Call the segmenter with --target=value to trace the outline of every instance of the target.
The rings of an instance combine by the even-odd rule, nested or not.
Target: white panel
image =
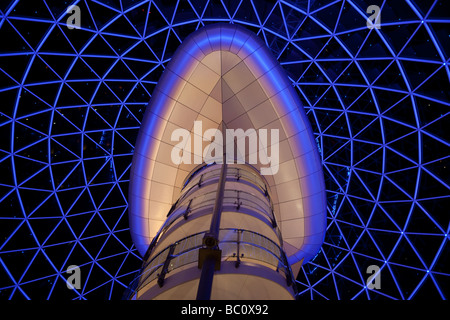
[[[221,55],[220,51],[215,51],[211,53],[210,53],[201,60],[201,64],[202,63],[219,75],[221,75]]]
[[[277,119],[265,125],[264,128],[268,130],[269,133],[271,129],[278,129],[279,135],[279,141],[282,141],[286,139],[286,134],[284,131],[284,129],[279,119]]]
[[[287,137],[290,137],[297,134],[298,133],[304,131],[305,129],[303,125],[299,126],[297,122],[292,120],[293,119],[300,118],[300,115],[298,110],[294,110],[287,114],[281,118],[281,123],[282,123],[286,133]]]
[[[184,171],[180,169],[177,172],[177,174],[175,182],[175,186],[182,187],[183,185],[184,180],[185,180],[189,173],[188,171]]]
[[[191,172],[197,165],[198,167],[198,164],[194,164],[194,163],[189,164],[181,163],[179,166],[179,171],[180,169],[184,171]]]
[[[182,90],[186,83],[186,81],[184,80],[169,69],[166,69],[160,79],[158,83],[157,90],[158,90],[168,96],[176,100],[179,96]],[[172,85],[175,84],[177,85]]]
[[[205,93],[209,95],[212,90],[220,78],[220,76],[209,68],[203,64],[199,64],[190,77],[189,82],[201,90]]]
[[[261,46],[260,48],[255,51],[251,54],[244,60],[254,75],[256,79],[260,78],[264,74],[277,65],[277,63],[273,56],[270,56],[270,53],[265,46]]]
[[[255,128],[266,128],[263,126],[277,119],[278,118],[273,106],[270,101],[271,100],[266,100],[254,108],[249,111],[248,110],[249,117],[250,116]]]
[[[218,101],[218,102],[222,102],[222,79],[220,79],[216,84],[215,86],[210,93],[209,96],[214,99]]]
[[[216,122],[215,122],[201,114],[199,114],[196,120],[197,121],[201,121],[202,123],[202,135],[201,137],[203,138],[205,131],[211,129],[217,129],[219,128],[219,124]],[[194,130],[192,130],[191,134],[193,138],[194,136]],[[207,141],[204,142],[205,145],[210,142]]]
[[[168,122],[162,118],[159,117],[155,115],[152,115],[152,117],[156,117],[155,122],[158,124],[152,128],[151,136],[156,139],[160,139],[160,137],[164,131],[166,126]]]
[[[160,229],[164,222],[164,220],[157,220],[149,219],[148,221],[149,229],[149,233],[150,237],[155,237]]]
[[[132,170],[132,173],[135,179],[138,175],[139,176],[143,178],[143,183],[140,184],[138,188],[139,192],[139,196],[145,196],[149,195],[151,182],[148,178],[152,176],[154,169],[154,167],[156,162],[155,161],[151,161],[145,160],[145,165],[144,170],[140,171],[139,175],[135,174]],[[137,194],[136,193],[133,187],[132,190],[131,188],[132,194]],[[137,161],[142,162],[146,158],[142,158]],[[138,163],[138,166],[142,164]]]
[[[300,178],[304,177],[316,172],[320,169],[319,164],[315,161],[310,161],[307,160],[309,156],[305,157],[306,156],[301,156],[294,159],[296,163],[298,173]],[[312,150],[309,154],[314,154],[316,150]]]
[[[171,207],[171,204],[161,202],[152,200],[153,201],[149,201],[149,205],[148,208],[149,212],[149,216],[150,216],[156,220],[165,220],[169,211]]]
[[[172,203],[172,197],[173,187],[169,185],[163,184],[164,183],[153,182],[151,186],[150,196],[150,200],[154,200],[156,201],[165,203],[170,204]]]
[[[149,235],[150,230],[149,228],[148,219],[141,217],[133,215],[132,219],[130,219],[130,229],[134,231],[132,232],[140,236],[145,236]]]
[[[227,73],[223,75],[223,77],[229,86],[234,92],[238,92],[255,80],[253,75],[246,65],[242,60],[240,63],[233,68]]]
[[[305,234],[306,236],[322,233],[326,227],[326,225],[317,223],[318,214],[314,216],[310,216],[305,218]],[[319,214],[319,219],[322,215]]]
[[[173,185],[175,181],[177,169],[168,165],[158,162],[156,162],[155,165],[153,174],[152,179],[154,181],[162,183],[169,185]]]
[[[273,105],[278,105],[278,106],[282,105],[285,107],[281,108],[277,108],[275,111],[277,112],[279,118],[280,118],[286,114],[296,109],[297,107],[299,108],[303,107],[301,105],[297,105],[296,101],[293,98],[289,91],[289,87],[286,88],[270,98],[271,101]]]
[[[222,56],[221,58],[222,66],[222,74],[225,74],[242,61],[237,55],[228,51],[223,51],[221,52]]]
[[[148,194],[147,198],[136,196],[132,197],[135,198],[139,200],[139,204],[138,204],[134,201],[130,202],[128,208],[129,212],[133,215],[139,216],[143,218],[147,218],[148,216],[147,215],[149,211],[150,202],[149,197],[150,199],[150,194]]]
[[[173,190],[172,199],[172,203],[175,203],[179,197],[180,196],[181,188],[179,187],[174,187]]]
[[[261,85],[263,88],[265,92],[268,97],[271,97],[280,92],[289,85],[289,83],[282,80],[287,77],[284,73],[282,68],[272,68],[271,70],[266,73],[258,79],[261,83]],[[274,86],[272,78],[273,79],[277,79],[278,82]]]
[[[289,142],[287,139],[282,141],[279,144],[279,162],[282,163],[283,163],[289,160],[293,159],[293,157],[291,149],[289,143]]]
[[[181,64],[175,65],[169,64],[167,69],[177,74],[177,75],[185,80],[188,80],[191,75],[197,67],[199,63],[199,61],[194,57],[185,51],[181,50],[177,52],[172,56],[172,59],[179,59],[184,63],[180,65]]]
[[[172,145],[176,145],[180,143],[180,141],[176,140],[175,141],[171,141],[171,138],[172,134],[175,130],[180,128],[180,126],[172,123],[170,122],[168,122],[164,130],[162,137],[162,141],[163,141],[168,144]],[[191,130],[193,124],[192,122],[191,128],[190,126],[187,130]]]
[[[228,123],[239,116],[245,112],[239,101],[236,97],[237,96],[233,96],[232,98],[224,102],[223,107],[223,122]]]
[[[224,102],[226,101],[235,95],[235,94],[233,91],[228,85],[224,79],[221,80],[222,99],[221,101]]]
[[[250,118],[247,113],[245,113],[240,116],[227,124],[228,125],[228,129],[233,129],[238,130],[236,129],[241,129],[245,131],[248,129],[254,128],[253,127]]]
[[[303,207],[302,200],[300,199],[299,199],[291,201],[283,202],[279,204],[281,213],[281,219],[283,220],[287,220],[305,216],[304,215],[303,212]]]
[[[259,81],[255,81],[243,89],[238,93],[236,94],[242,105],[246,111],[250,110],[267,99],[267,98],[264,92],[258,82]]]
[[[295,253],[298,249],[302,247],[304,241],[304,237],[302,236],[298,236],[300,237],[289,238],[285,238],[283,237],[284,244],[287,248],[286,244],[288,244],[296,249],[293,250],[294,252],[287,253],[288,257],[291,254]]]
[[[197,116],[198,113],[187,107],[179,103],[177,103],[170,117],[169,121],[172,123],[177,125],[182,128],[192,128],[194,121]]]
[[[140,141],[145,141],[145,144],[141,144],[142,148],[141,152],[145,152],[144,156],[152,160],[155,160],[159,149],[160,141],[151,136],[148,136],[143,134],[140,139],[142,140]]]
[[[222,119],[222,104],[220,103],[216,100],[210,97],[208,97],[201,111],[201,114],[210,119],[218,124],[221,123]]]
[[[178,166],[177,164],[173,163],[171,155],[172,151],[175,147],[164,142],[161,142],[159,147],[158,150],[158,155],[157,153],[156,161],[162,163],[169,165],[169,166],[177,168]]]
[[[319,183],[321,180],[319,176],[316,176],[316,172],[311,175],[300,179],[300,183],[302,194],[303,197],[307,197],[323,191],[323,187],[321,183]]]
[[[178,99],[178,103],[179,102],[193,110],[198,112],[200,111],[208,96],[207,94],[202,91],[191,84],[187,83],[180,95]],[[212,89],[214,87],[211,87],[211,91]],[[215,81],[214,84],[212,85],[215,85]]]
[[[290,239],[288,238],[303,237],[304,235],[304,223],[303,219],[295,219],[291,220],[287,220],[281,221],[281,230],[283,237],[283,238]]]
[[[274,179],[276,184],[280,184],[289,181],[298,179],[297,174],[297,172],[294,160],[290,160],[288,161],[280,164],[278,173],[274,175]]]
[[[280,204],[282,202],[293,200],[300,198],[301,198],[301,194],[298,180],[295,180],[288,182],[277,185],[277,191]]]

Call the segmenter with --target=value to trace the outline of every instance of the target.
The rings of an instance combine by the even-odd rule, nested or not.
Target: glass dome
[[[0,37],[5,40],[0,49],[0,129],[3,137],[0,143],[0,229],[0,296],[4,299],[120,299],[141,264],[141,258],[132,244],[128,226],[127,203],[129,172],[136,138],[142,117],[156,84],[173,53],[186,36],[202,26],[220,21],[243,25],[263,39],[287,73],[303,104],[314,130],[324,169],[328,203],[327,231],[323,246],[315,258],[303,267],[297,279],[299,299],[410,299],[415,297],[448,298],[450,274],[447,258],[449,251],[449,141],[443,126],[449,115],[449,69],[450,41],[448,29],[450,7],[447,1],[372,1],[380,7],[381,28],[367,28],[367,4],[361,0],[331,1],[208,0],[148,1],[117,0],[67,1],[39,0],[30,5],[27,1],[3,1],[0,5]],[[82,276],[80,289],[66,290],[67,267],[78,264]],[[368,269],[372,264],[380,268],[381,289],[367,289]],[[72,4],[80,8],[81,28],[69,28],[67,8]]]

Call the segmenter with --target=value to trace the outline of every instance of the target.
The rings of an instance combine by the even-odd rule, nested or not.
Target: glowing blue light
[[[2,185],[0,224],[7,230],[0,244],[0,268],[5,276],[2,280],[1,298],[42,298],[43,293],[31,289],[43,282],[52,284],[44,289],[46,298],[53,298],[61,287],[65,290],[65,266],[82,255],[87,277],[82,289],[72,292],[69,298],[86,299],[100,291],[102,297],[116,297],[129,283],[128,275],[139,268],[139,258],[120,222],[127,219],[127,180],[134,143],[132,133],[137,134],[141,118],[160,72],[170,58],[170,48],[178,46],[186,32],[220,20],[241,24],[256,32],[272,50],[288,74],[304,105],[319,144],[328,193],[328,232],[320,253],[299,272],[298,285],[301,297],[359,298],[366,287],[361,260],[384,262],[389,276],[382,279],[396,289],[390,292],[372,290],[371,294],[394,299],[411,299],[429,285],[442,298],[449,298],[448,288],[440,278],[450,276],[447,270],[436,273],[448,253],[449,222],[428,204],[448,200],[448,192],[440,196],[429,194],[424,183],[449,189],[448,182],[436,167],[439,162],[448,160],[448,154],[439,156],[438,150],[448,147],[448,138],[438,130],[448,115],[449,95],[436,87],[450,78],[446,62],[449,54],[436,28],[447,23],[448,19],[436,17],[442,0],[418,5],[419,1],[382,1],[382,21],[391,11],[403,16],[393,34],[394,21],[378,30],[366,31],[366,9],[353,0],[331,2],[324,5],[317,1],[282,1],[261,3],[257,1],[209,1],[200,9],[191,1],[173,1],[173,11],[158,8],[158,3],[149,0],[131,1],[76,1],[84,13],[81,29],[68,31],[65,27],[66,14],[45,0],[37,12],[44,17],[30,17],[24,10],[23,1],[12,1],[0,11],[0,31],[15,40],[0,48],[0,75],[5,84],[0,88],[1,101],[12,101],[2,109],[0,127],[7,136],[1,145]],[[427,270],[427,279],[406,290],[394,269],[398,267],[410,270]],[[423,264],[421,268],[395,258],[402,250],[407,245],[413,261]],[[426,256],[422,257],[421,244],[428,238],[439,238],[442,243],[428,248]],[[414,230],[423,218],[434,229],[422,235]],[[115,118],[104,119],[95,105],[117,111]],[[423,65],[435,71],[417,76],[411,64]],[[105,226],[104,233],[89,234],[96,220]],[[39,263],[47,263],[46,275],[32,273]],[[147,12],[149,8],[163,18],[137,14],[142,9]],[[130,86],[124,95],[113,86],[119,83]],[[21,271],[12,258],[20,255],[24,265]],[[87,244],[92,240],[98,241],[100,252],[93,252],[95,246]],[[109,260],[121,260],[113,271]],[[110,102],[100,102],[102,89]],[[385,195],[390,192],[399,198],[391,201]],[[219,7],[220,17],[214,15],[213,4]],[[62,117],[60,111],[77,111]],[[184,5],[187,9],[184,15],[177,15]],[[84,67],[89,73],[75,76]],[[47,228],[41,228],[34,224],[46,222]],[[90,163],[104,161],[96,169]],[[134,262],[135,270],[123,269]],[[71,102],[64,102],[64,97],[70,94]],[[112,144],[109,148],[96,137]],[[83,21],[92,25],[92,30],[84,26]],[[103,131],[111,133],[111,138],[102,135]],[[67,237],[54,239],[62,233]],[[376,252],[374,258],[367,252]],[[98,12],[110,13],[107,17]],[[345,131],[335,131],[342,126]]]

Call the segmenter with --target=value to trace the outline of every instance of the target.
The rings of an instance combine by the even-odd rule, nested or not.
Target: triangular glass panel
[[[347,32],[337,37],[344,43],[347,48],[351,53],[352,57],[356,56],[360,49],[363,45],[367,36],[370,31],[366,26],[365,28],[358,30]]]
[[[81,156],[81,151],[82,149],[80,145],[80,142],[82,138],[81,133],[77,133],[75,134],[64,135],[58,136],[54,135],[53,134],[52,139],[57,142],[68,151],[76,156],[78,158],[74,158],[74,160],[79,159]],[[57,160],[55,162],[69,161],[65,157],[61,159],[57,159],[54,157]]]
[[[391,253],[395,248],[401,234],[397,232],[389,232],[386,230],[370,230],[370,235],[374,240],[385,259],[390,256]],[[374,223],[374,228],[378,228],[379,223]],[[373,219],[378,219],[379,212]],[[385,222],[390,222],[388,218]],[[372,226],[372,222],[368,225]],[[379,224],[382,225],[382,223]]]
[[[336,81],[336,82],[344,84],[350,84],[359,85],[367,83],[362,74],[363,71],[360,70],[357,65],[356,62],[353,62],[345,69]]]
[[[442,230],[439,224],[434,220],[432,216],[429,216],[424,210],[423,211],[419,205],[415,205],[411,213],[406,230],[410,238],[411,234],[409,233],[420,233],[435,234],[442,240]],[[421,243],[424,244],[424,242],[422,239]]]
[[[114,34],[132,38],[136,38],[140,37],[139,33],[131,26],[131,24],[127,18],[126,19],[124,15],[121,15],[110,24],[104,29],[103,28],[102,32]]]
[[[425,274],[422,270],[418,270],[413,268],[408,268],[407,266],[399,265],[393,263],[389,264],[391,271],[402,294],[402,299],[408,299],[420,282]]]
[[[150,8],[152,2],[147,3],[145,2],[130,10],[125,13],[125,15],[130,22],[134,27],[140,35],[144,36],[145,31],[145,27],[148,22],[147,23],[147,18],[149,14]],[[125,8],[128,4],[122,3],[122,4]]]
[[[407,43],[405,47],[400,54],[401,57],[405,57],[409,58],[418,59],[430,60],[441,61],[440,56],[435,46],[432,41],[428,32],[423,24],[422,24],[416,32],[411,40]]]
[[[367,29],[366,24],[366,18],[360,15],[353,6],[348,3],[344,3],[341,9],[340,16],[339,20],[337,24],[336,32],[340,32],[353,30],[362,28]]]
[[[76,188],[64,190],[59,190],[57,193],[58,200],[63,211],[64,212],[68,212],[68,211],[78,200],[81,194],[84,190],[85,188],[81,187],[80,188]]]
[[[26,84],[34,83],[38,83],[53,82],[61,80],[56,73],[52,71],[49,67],[40,57],[36,57],[30,67],[27,75],[23,82]]]
[[[325,7],[327,8],[320,9],[319,10],[320,6],[323,5],[323,1],[316,1],[312,3],[310,11],[316,11],[312,15],[328,28],[332,32],[334,32],[339,15],[341,7],[342,7],[342,3],[335,3],[328,5],[333,1],[325,4],[330,6]]]
[[[7,254],[3,253],[1,254],[1,258],[3,262],[6,266],[15,266],[8,268],[11,275],[14,279],[18,282],[32,261],[36,254],[38,250],[32,249],[30,250],[24,250],[8,252]],[[1,250],[7,250],[6,246]],[[16,237],[19,235],[17,233]],[[19,244],[20,242],[16,243]],[[21,247],[16,247],[19,248]]]
[[[168,23],[155,4],[155,3],[151,2],[150,7],[148,12],[146,29],[145,32],[145,36],[148,36],[167,26]],[[170,24],[170,20],[169,18],[169,22]]]
[[[101,234],[108,233],[109,231],[107,227],[100,216],[97,213],[92,215],[85,229],[81,235],[82,238],[86,238],[94,236]]]
[[[52,245],[66,242],[70,242],[74,241],[74,236],[66,221],[65,220],[61,220],[61,222],[55,229],[47,240],[45,244],[46,245]],[[80,261],[79,261],[74,264],[80,263]]]
[[[60,93],[58,99],[55,104],[55,107],[60,108],[58,107],[77,106],[82,106],[86,104],[86,100],[85,102],[79,95],[78,92],[77,92],[70,87],[71,84],[64,83],[61,87]],[[55,126],[54,130],[58,132],[60,132],[56,130],[57,125],[56,123],[51,127]],[[63,131],[67,131],[67,129],[59,128]]]
[[[348,53],[347,53],[339,42],[333,37],[331,37],[324,47],[320,53],[317,58],[320,59],[335,59],[339,61],[341,61],[345,59],[349,59],[351,58]]]
[[[380,203],[380,207],[384,210],[398,227],[402,229],[405,227],[411,211],[412,205],[410,202],[400,202],[396,203],[392,202],[386,202]],[[384,201],[383,196],[380,196],[380,201]],[[382,184],[386,184],[385,180]]]
[[[92,1],[88,3],[88,7],[85,12],[90,12],[93,17],[95,17],[95,26],[96,24],[98,30],[101,30],[104,26],[107,23],[112,20],[115,16],[119,14],[120,13],[116,11],[109,7],[102,5],[99,3]],[[119,10],[121,10],[120,8],[119,6]]]
[[[95,95],[93,98],[92,104],[120,104],[121,101],[116,97],[109,87],[105,85],[106,84],[102,82]],[[93,128],[99,127],[94,123],[92,123]],[[88,121],[91,116],[91,112],[89,112],[89,114]]]
[[[383,41],[382,41],[377,33],[372,29],[368,35],[366,39],[364,44],[360,50],[358,54],[358,58],[375,58],[388,57],[392,57],[392,55],[389,51],[385,46]],[[342,21],[342,16],[341,19]]]
[[[61,221],[60,217],[50,218],[37,218],[33,217],[28,220],[31,227],[33,231],[33,232],[40,244],[44,243],[47,238],[49,238],[52,233]]]
[[[357,174],[362,183],[368,188],[370,193],[376,198],[377,193],[378,193],[381,181],[381,175],[364,170],[360,170],[356,169],[353,171],[357,172]]]
[[[83,51],[84,56],[85,55],[98,55],[102,56],[102,58],[110,56],[112,58],[118,59],[117,58],[117,56],[113,49],[102,36],[101,34],[96,34],[98,35],[94,35],[94,37],[87,48]]]
[[[391,89],[392,90],[401,90],[407,92],[409,91],[406,85],[406,81],[401,72],[396,62],[394,60],[383,72],[377,80],[373,84],[374,86],[386,88],[387,90]]]
[[[434,74],[423,84],[419,86],[416,90],[416,92],[424,96],[432,98],[437,99],[444,102],[444,103],[450,100],[450,94],[448,89],[449,83],[447,71],[444,67],[442,67]]]

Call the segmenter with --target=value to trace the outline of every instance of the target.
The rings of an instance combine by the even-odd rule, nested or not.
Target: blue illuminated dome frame
[[[327,191],[327,231],[321,251],[303,267],[297,279],[299,299],[375,299],[448,298],[450,294],[449,241],[449,140],[444,127],[449,118],[449,64],[450,50],[448,1],[370,1],[381,8],[381,29],[369,29],[366,24],[368,3],[358,0],[314,1],[222,0],[178,0],[169,5],[163,1],[67,1],[39,0],[30,4],[24,1],[5,1],[0,4],[0,36],[4,40],[0,49],[0,128],[2,135],[0,146],[0,298],[5,299],[119,299],[140,267],[141,259],[132,243],[128,228],[127,203],[129,173],[137,132],[152,91],[176,48],[190,33],[207,24],[222,22],[239,24],[254,32],[266,43],[287,73],[303,104],[312,126],[322,159]],[[68,265],[79,265],[82,276],[82,289],[67,290]],[[67,8],[72,3],[81,8],[81,29],[67,29]],[[380,267],[381,289],[368,289],[366,284],[370,264]]]

